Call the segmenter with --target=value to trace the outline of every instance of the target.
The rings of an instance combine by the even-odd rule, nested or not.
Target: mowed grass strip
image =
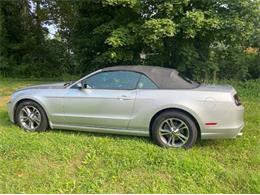
[[[0,84],[0,193],[260,193],[260,85],[260,81],[251,81],[244,83],[232,83],[238,91],[246,109],[244,135],[238,139],[200,141],[195,147],[189,150],[179,149],[164,149],[155,145],[147,138],[128,136],[119,136],[70,131],[52,130],[42,133],[27,133],[11,123],[8,117],[6,106],[10,94],[18,88],[32,84],[45,82],[13,81],[6,80]]]

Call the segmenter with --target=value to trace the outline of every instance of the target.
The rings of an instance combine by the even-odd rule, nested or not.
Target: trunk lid
[[[225,92],[229,93],[234,94],[236,93],[235,89],[230,85],[225,85],[209,84],[201,84],[198,88],[194,89],[199,91],[218,92]]]

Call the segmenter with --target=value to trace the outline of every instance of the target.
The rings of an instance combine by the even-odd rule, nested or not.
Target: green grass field
[[[201,141],[193,148],[189,150],[179,149],[163,149],[153,144],[148,138],[107,135],[81,132],[52,130],[42,133],[27,133],[11,123],[8,118],[6,104],[10,95],[16,88],[41,82],[4,80],[0,82],[0,193],[260,193],[260,81],[236,82],[230,82],[238,90],[245,108],[245,123],[244,134],[241,138],[226,140],[214,140]]]

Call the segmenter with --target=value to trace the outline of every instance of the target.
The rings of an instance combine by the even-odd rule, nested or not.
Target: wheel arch
[[[166,108],[162,109],[154,114],[150,121],[149,128],[149,133],[151,137],[151,135],[152,127],[153,123],[155,120],[161,113],[169,111],[178,111],[183,113],[187,115],[194,121],[196,126],[198,130],[198,139],[202,138],[201,137],[201,129],[200,125],[198,121],[198,118],[197,120],[195,116],[188,111],[181,108],[173,107],[168,107],[170,108]]]
[[[18,105],[22,103],[23,102],[27,101],[31,101],[39,105],[43,110],[46,115],[48,121],[49,127],[51,126],[50,123],[49,117],[47,112],[46,111],[45,107],[39,102],[41,101],[38,101],[33,98],[23,98],[19,100],[15,103],[13,111],[14,123],[17,123],[16,118],[15,116]]]

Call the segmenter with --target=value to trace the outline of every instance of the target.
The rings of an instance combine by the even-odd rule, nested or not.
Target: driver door
[[[74,87],[70,88],[68,92],[64,98],[64,119],[67,124],[79,126],[93,127],[108,128],[123,129],[127,129],[130,120],[132,116],[131,115],[135,101],[136,95],[136,87],[138,82],[141,75],[138,73],[127,71],[110,71],[108,72],[100,72],[85,79],[82,83],[83,88],[81,89]]]

